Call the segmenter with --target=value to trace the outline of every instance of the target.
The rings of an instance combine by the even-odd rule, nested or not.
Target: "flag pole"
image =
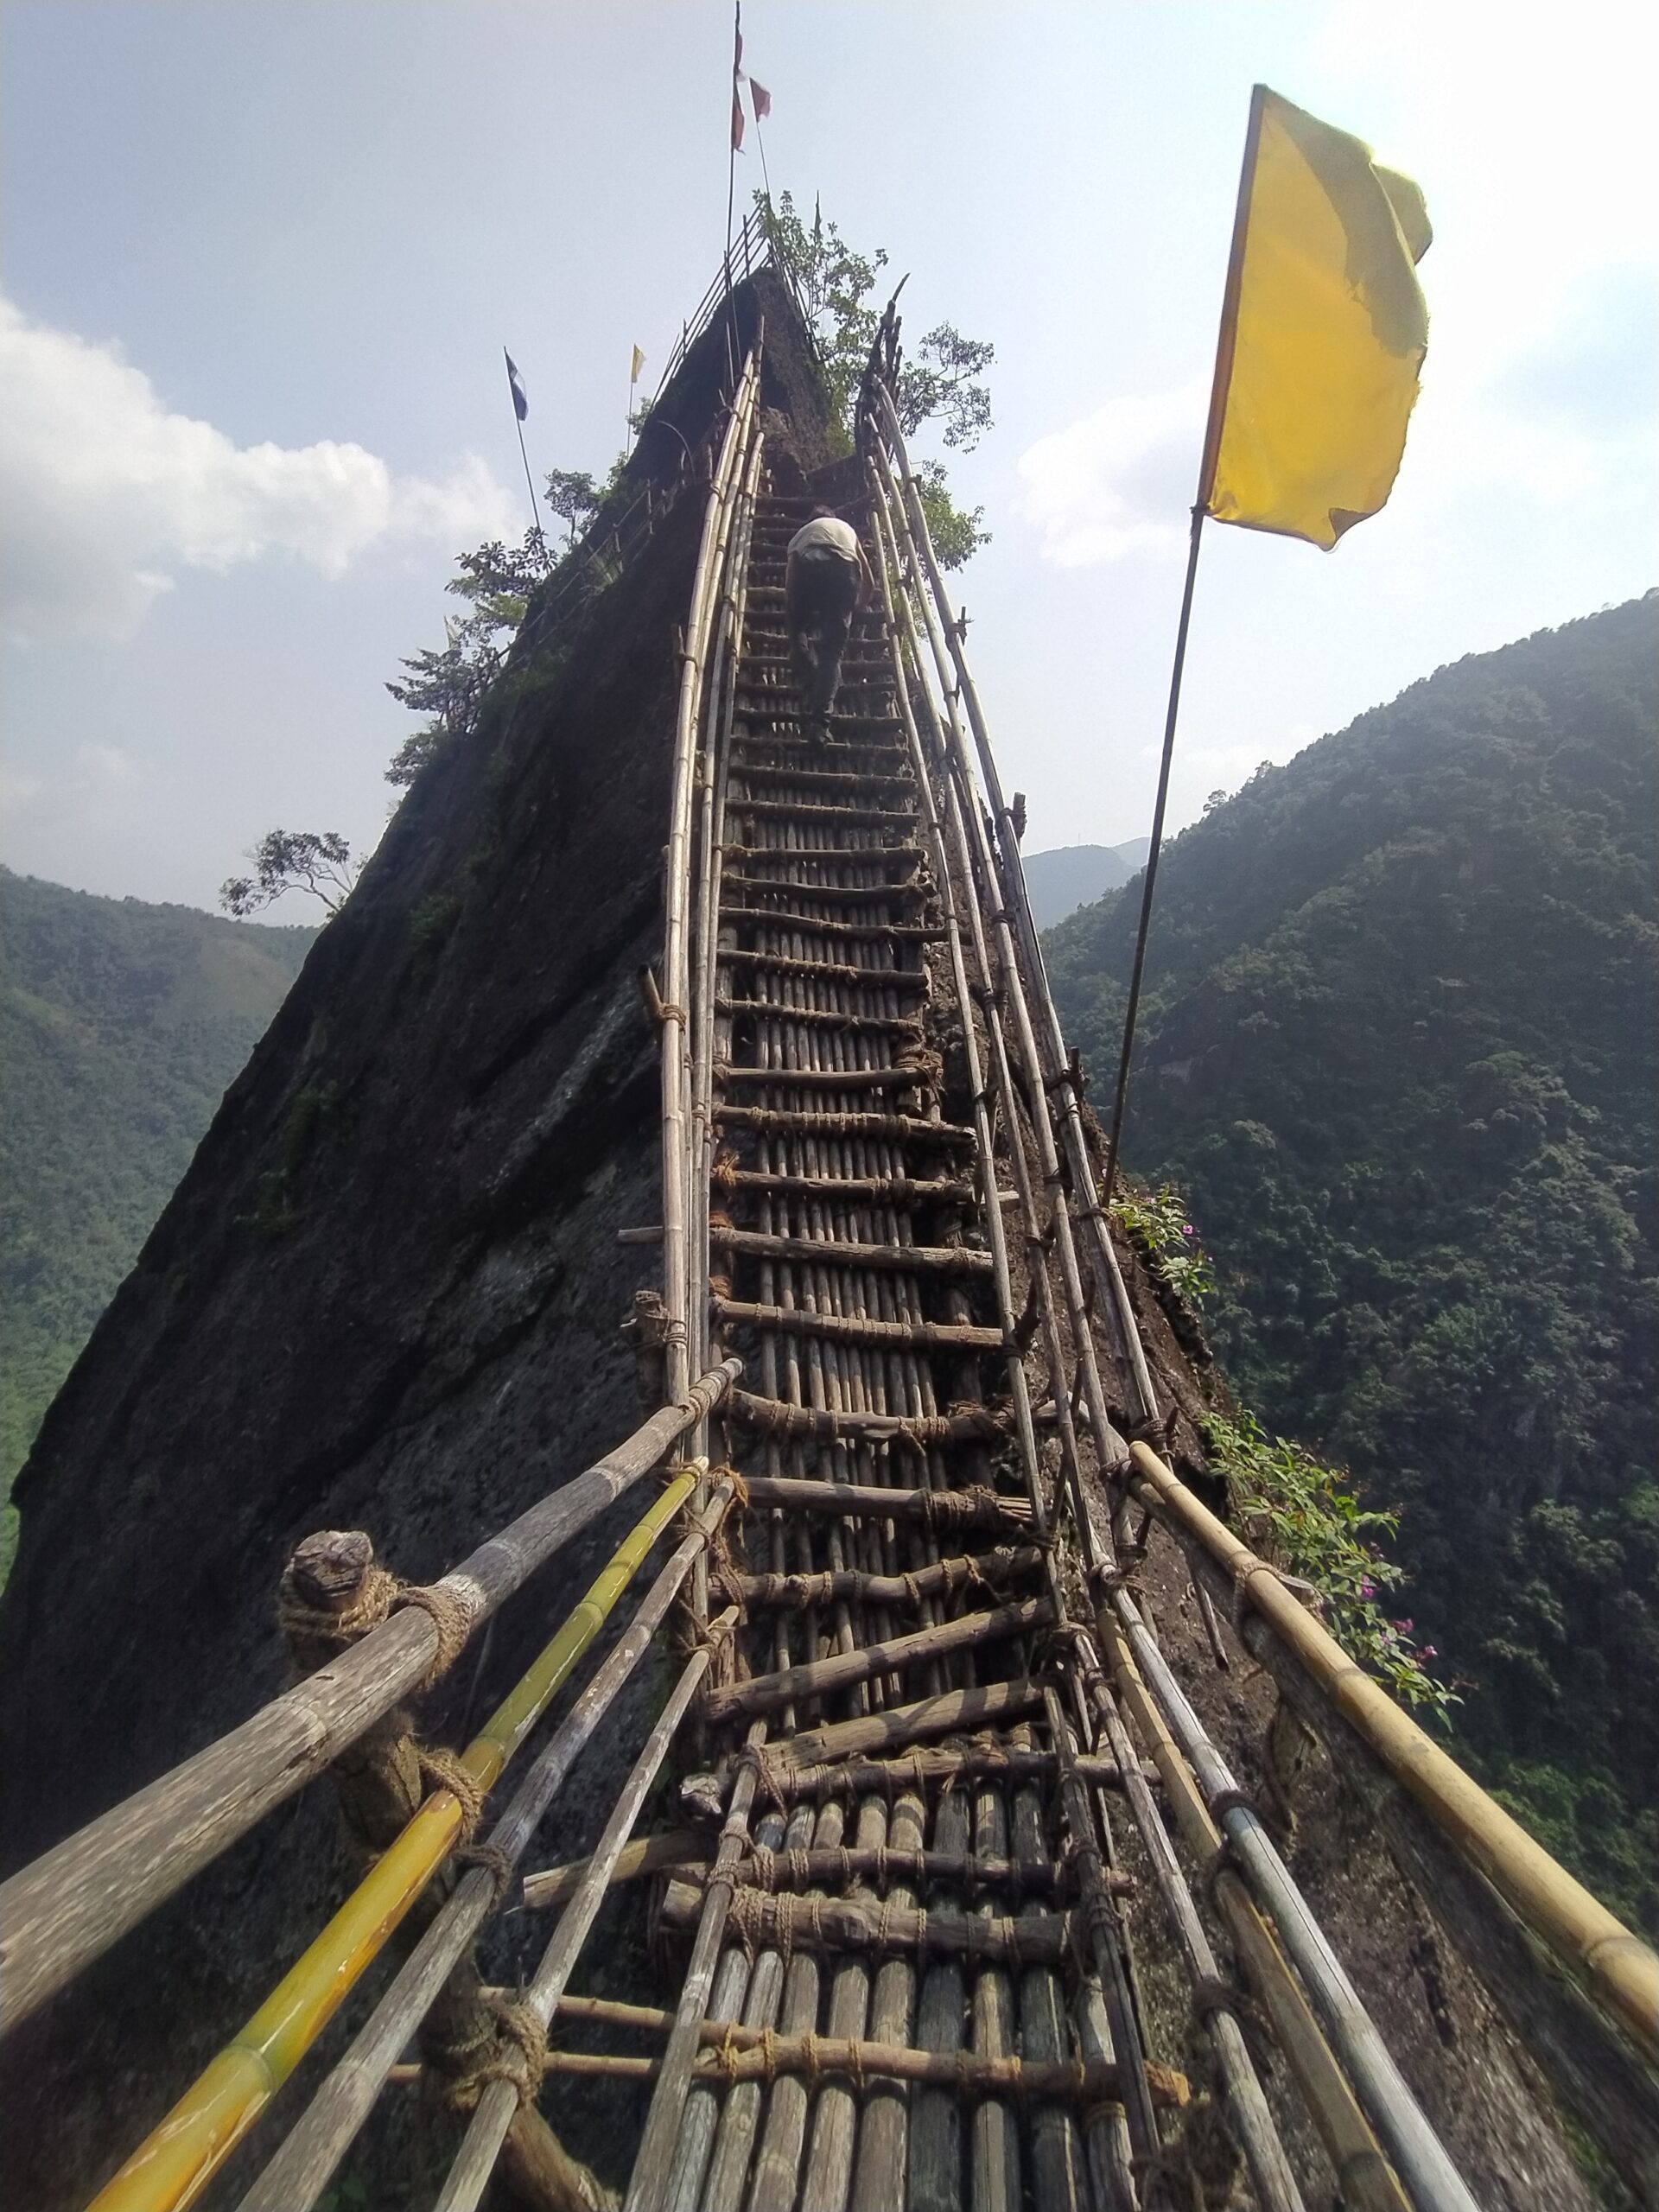
[[[732,276],[732,242],[734,197],[735,163],[742,124],[739,78],[742,58],[741,0],[734,0],[734,37],[731,85],[731,106],[728,156],[728,181],[724,268],[728,315],[730,368],[734,391],[737,372],[736,357],[739,346]]]
[[[1116,1177],[1135,1032],[1169,787],[1202,530],[1212,490],[1232,366],[1249,205],[1267,87],[1257,84],[1253,90],[1223,303],[1211,394],[1196,499],[1192,506],[1187,559],[1169,689],[1159,779],[1124,1022],[1100,1201],[1103,1210],[1109,1209]]]
[[[541,540],[544,564],[546,560],[546,540],[542,524],[539,508],[528,462],[522,420],[518,413],[517,397],[513,401],[514,419],[532,514],[532,535]],[[510,391],[512,388],[511,356],[504,346],[504,358],[508,364]]]

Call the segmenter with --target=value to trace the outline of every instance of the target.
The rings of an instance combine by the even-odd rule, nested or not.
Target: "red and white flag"
[[[771,93],[751,75],[748,79],[754,117],[758,123],[771,113],[772,102]]]
[[[745,120],[739,93],[734,85],[733,94],[731,117],[731,147],[734,153],[741,151],[745,128]]]

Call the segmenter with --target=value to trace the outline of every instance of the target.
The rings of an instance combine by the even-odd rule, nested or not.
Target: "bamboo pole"
[[[369,2019],[238,2207],[238,2212],[307,2212],[353,2139],[408,2040],[443,1988],[446,1979],[497,1902],[495,1878],[483,1866],[469,1869],[391,1982]],[[734,1488],[728,1480],[717,1487],[708,1511],[691,1529],[652,1585],[629,1624],[526,1773],[486,1841],[510,1866],[517,1863],[578,1756],[652,1645],[665,1616],[730,1503]]]
[[[661,1022],[662,1169],[664,1224],[664,1294],[669,1314],[665,1389],[671,1400],[683,1395],[690,1365],[689,1094],[690,1077],[688,1001],[690,978],[688,906],[690,890],[690,840],[697,714],[717,563],[728,512],[735,458],[745,444],[755,390],[755,361],[752,353],[745,366],[706,505],[688,624],[683,644],[671,795],[670,828],[665,855],[664,1003]]]
[[[988,1612],[975,1612],[903,1636],[861,1646],[853,1651],[749,1680],[704,1695],[702,1716],[711,1725],[779,1707],[786,1703],[825,1698],[876,1675],[903,1672],[944,1655],[1033,1632],[1053,1620],[1052,1608],[1047,1598],[1017,1602]]]
[[[1659,2062],[1659,1955],[1624,1925],[1560,1866],[1388,1696],[1283,1586],[1274,1569],[1260,1560],[1177,1478],[1166,1464],[1143,1444],[1132,1452],[1144,1495],[1168,1521],[1203,1546],[1231,1578],[1236,1587],[1304,1665],[1341,1715],[1512,1907],[1634,2038],[1651,2063]]]
[[[956,677],[956,690],[966,710],[990,805],[1001,866],[1000,879],[1007,907],[1013,911],[1027,974],[1039,1001],[1044,1043],[1042,1084],[1056,1105],[1075,1192],[1090,1196],[1080,1210],[1091,1233],[1093,1268],[1112,1317],[1142,1421],[1158,1418],[1158,1403],[1111,1241],[1106,1217],[1097,1200],[1079,1108],[1026,886],[1018,831],[1004,799],[978,692],[968,664],[962,626],[953,617],[892,398],[878,380],[875,398],[886,437],[898,460],[904,503]],[[1009,976],[1014,1008],[1022,1033],[1031,1028],[1017,968]],[[969,772],[964,752],[961,763],[964,776]]]
[[[1102,1612],[1101,1628],[1119,1691],[1157,1765],[1190,1852],[1198,1864],[1217,1868],[1210,1887],[1235,1949],[1325,2149],[1344,2199],[1358,2212],[1409,2212],[1409,2207],[1346,2078],[1331,2051],[1299,1985],[1236,1870],[1218,1857],[1224,1840],[1210,1815],[1199,1789],[1137,1671],[1122,1630],[1109,1614]]]
[[[741,1770],[708,1886],[701,1894],[697,1933],[651,2107],[637,2152],[624,2212],[657,2212],[667,2190],[677,2132],[680,2104],[689,2088],[702,2025],[733,1895],[733,1872],[743,1850],[767,1724],[758,1720],[749,1731],[748,1747],[754,1756]]]
[[[303,1786],[422,1682],[438,1654],[438,1631],[430,1613],[402,1610],[324,1669],[264,1707],[257,1714],[54,1848],[0,1886],[0,1923],[5,1929],[4,1974],[0,1979],[0,2032],[9,2031],[274,1808]],[[476,1627],[554,1553],[658,1464],[674,1443],[718,1403],[743,1370],[741,1361],[728,1359],[641,1426],[622,1446],[537,1503],[443,1577],[440,1585]]]
[[[441,1787],[426,1798],[406,1827],[276,1989],[93,2200],[92,2212],[158,2212],[193,2202],[296,2067],[462,1835],[465,1809],[455,1792]],[[691,1495],[696,1478],[689,1472],[671,1481],[637,1523],[585,1596],[461,1755],[461,1764],[480,1795],[487,1792],[577,1663],[670,1520]]]
[[[873,1444],[906,1442],[918,1449],[976,1440],[994,1442],[1003,1433],[997,1419],[982,1406],[943,1416],[910,1415],[886,1412],[837,1411],[793,1404],[737,1390],[730,1400],[729,1416],[741,1426],[766,1433]],[[1001,1503],[1017,1508],[1016,1518],[1029,1511],[1025,1501],[1007,1499]],[[900,1506],[898,1510],[902,1518],[912,1510]],[[892,1517],[893,1509],[890,1506],[881,1518]]]
[[[708,1669],[714,1648],[710,1643],[693,1653],[635,1761],[595,1849],[521,2002],[546,2026],[552,2016],[600,1906],[626,1839],[682,1721]],[[518,2104],[516,2085],[496,2080],[485,2088],[437,2200],[436,2212],[472,2212],[485,2188]],[[736,1624],[734,1610],[721,1617],[728,1629]]]
[[[1438,2139],[1327,1940],[1297,1890],[1261,1820],[1237,1789],[1234,1777],[1216,1751],[1127,1592],[1120,1590],[1110,1601],[1143,1679],[1195,1773],[1252,1893],[1272,1922],[1306,1988],[1373,2126],[1419,2212],[1477,2212],[1474,2199]]]
[[[618,1853],[609,1876],[614,1885],[651,1875],[665,1867],[672,1867],[683,1878],[692,1878],[695,1868],[706,1864],[704,1837],[694,1830],[678,1829],[655,1834],[628,1844]],[[527,1910],[546,1910],[566,1904],[580,1885],[594,1861],[589,1857],[524,1876],[522,1889],[523,1904]]]

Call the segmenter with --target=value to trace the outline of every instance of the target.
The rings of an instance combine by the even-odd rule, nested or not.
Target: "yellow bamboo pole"
[[[192,2203],[289,2075],[441,1866],[460,1836],[463,1808],[453,1792],[440,1788],[423,1802],[403,1832],[264,2004],[94,2199],[88,2212],[175,2212]],[[481,1791],[488,1790],[571,1672],[673,1515],[691,1494],[696,1476],[688,1471],[668,1484],[567,1619],[461,1757]]]
[[[1210,1553],[1397,1781],[1411,1793],[1518,1915],[1577,1976],[1597,2003],[1627,2030],[1650,2063],[1659,2059],[1659,1956],[1567,1872],[1433,1741],[1295,1599],[1274,1571],[1203,1504],[1149,1446],[1136,1441],[1131,1448],[1141,1492]]]

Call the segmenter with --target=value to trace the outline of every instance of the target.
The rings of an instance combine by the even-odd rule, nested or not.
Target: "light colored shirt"
[[[791,539],[787,550],[789,557],[808,552],[827,551],[834,553],[851,563],[859,563],[861,550],[856,534],[850,524],[835,517],[811,519]]]

